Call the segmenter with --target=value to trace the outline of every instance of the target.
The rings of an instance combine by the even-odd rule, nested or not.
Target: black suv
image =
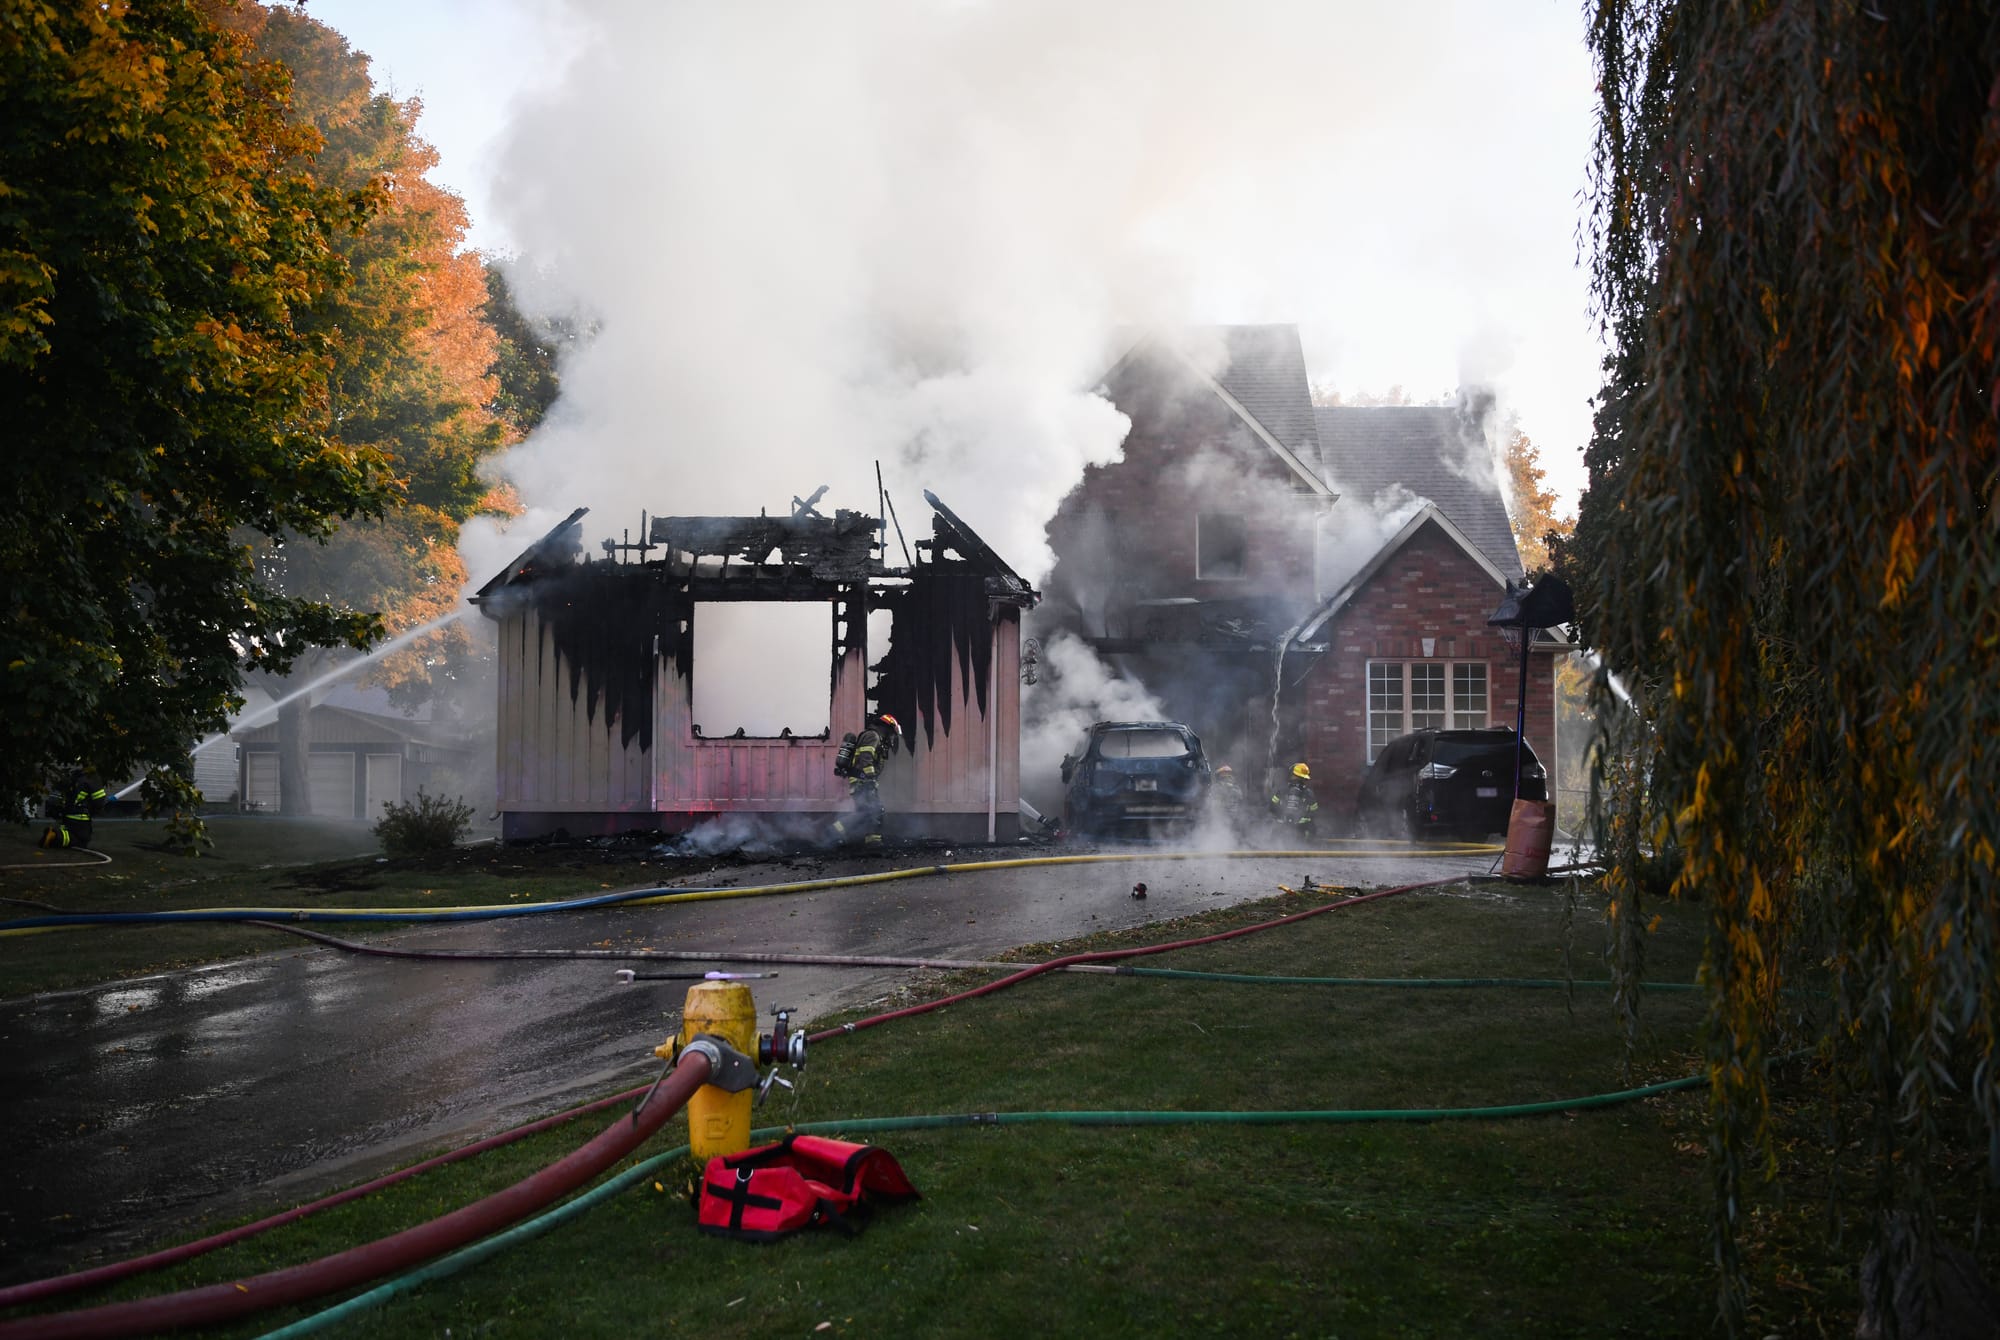
[[[1065,786],[1064,829],[1077,833],[1117,833],[1124,829],[1140,836],[1154,828],[1195,819],[1205,803],[1211,777],[1199,737],[1183,723],[1157,722],[1098,722],[1091,726],[1081,749],[1063,760],[1061,774]]]
[[[1514,794],[1516,735],[1510,728],[1470,730],[1424,730],[1393,740],[1383,747],[1363,781],[1358,800],[1359,819],[1365,831],[1404,834],[1420,839],[1436,836],[1478,838],[1507,830]],[[1520,798],[1539,801],[1546,798],[1546,772],[1530,746],[1522,746]]]

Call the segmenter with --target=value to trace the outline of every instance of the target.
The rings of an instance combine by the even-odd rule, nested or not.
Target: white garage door
[[[355,818],[354,784],[355,780],[355,756],[351,753],[315,753],[309,756],[309,781],[312,815],[326,817]]]
[[[401,756],[392,754],[369,754],[366,759],[366,792],[363,818],[378,820],[383,817],[384,805],[401,801]]]
[[[251,752],[246,757],[247,776],[246,783],[247,801],[252,808],[261,812],[274,813],[279,809],[279,780],[278,755],[268,752]]]

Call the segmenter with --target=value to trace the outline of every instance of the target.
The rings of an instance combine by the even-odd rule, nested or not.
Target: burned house
[[[901,721],[908,750],[886,770],[881,786],[889,836],[1010,841],[1018,833],[1020,618],[1039,595],[942,502],[928,492],[933,531],[892,565],[882,518],[843,509],[825,517],[806,499],[783,517],[655,517],[632,543],[604,542],[597,556],[584,552],[579,510],[481,588],[472,602],[498,624],[498,804],[506,837],[686,829],[719,815],[754,816],[782,831],[809,832],[849,807],[847,784],[833,771],[838,742],[883,710]],[[760,732],[700,718],[704,658],[723,662],[732,610],[786,605],[808,617],[797,644],[754,647],[764,663],[802,667],[814,686],[817,721]]]
[[[1270,762],[1308,761],[1325,811],[1347,812],[1363,772],[1387,740],[1422,727],[1512,726],[1519,692],[1519,655],[1486,620],[1522,570],[1477,406],[1314,407],[1296,328],[1281,325],[1233,327],[1140,339],[1105,376],[1101,391],[1133,421],[1121,461],[1089,469],[1048,526],[1054,566],[1037,630],[1069,629],[1154,692],[1168,712],[1201,732],[1212,759],[1230,762],[1256,784]],[[1549,762],[1554,760],[1553,656],[1568,648],[1546,637],[1530,651],[1527,739]]]

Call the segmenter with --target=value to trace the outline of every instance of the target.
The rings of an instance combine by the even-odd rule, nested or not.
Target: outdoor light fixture
[[[1567,623],[1574,619],[1572,594],[1568,584],[1559,577],[1546,576],[1533,584],[1508,580],[1503,600],[1487,621],[1489,627],[1499,627],[1510,649],[1518,649],[1520,657],[1517,709],[1514,799],[1519,802],[1525,721],[1525,701],[1530,651],[1535,630]]]

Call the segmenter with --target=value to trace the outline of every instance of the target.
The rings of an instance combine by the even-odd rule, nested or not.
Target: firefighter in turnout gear
[[[92,819],[106,801],[106,790],[88,769],[79,769],[72,772],[65,783],[57,809],[58,823],[45,829],[40,841],[42,847],[87,848],[92,840]]]
[[[1211,811],[1234,824],[1242,817],[1244,793],[1231,765],[1224,764],[1216,769],[1213,779],[1209,801]]]
[[[879,793],[879,776],[889,757],[898,750],[901,740],[900,724],[894,716],[884,713],[874,718],[865,731],[844,738],[835,763],[836,772],[848,780],[853,811],[834,822],[833,831],[837,842],[846,843],[858,838],[864,845],[880,845],[882,841],[883,807]]]
[[[1271,797],[1272,812],[1277,821],[1287,832],[1308,838],[1313,835],[1319,808],[1311,783],[1310,771],[1306,763],[1300,761],[1291,769],[1291,777],[1282,792]]]

